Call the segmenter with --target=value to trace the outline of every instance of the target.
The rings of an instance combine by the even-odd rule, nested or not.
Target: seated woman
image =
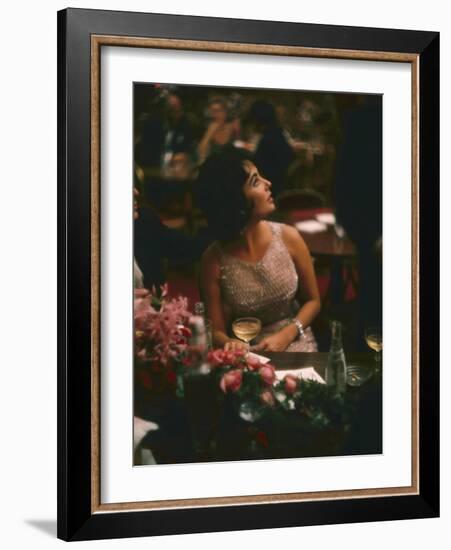
[[[220,97],[217,97],[210,100],[208,106],[208,110],[210,121],[209,125],[199,143],[198,148],[198,155],[200,163],[204,162],[208,155],[228,147],[237,137],[239,133],[239,119],[230,120],[226,100]]]
[[[320,311],[320,298],[310,254],[302,238],[295,228],[265,220],[276,209],[271,193],[271,183],[262,177],[253,163],[245,159],[242,153],[234,148],[210,156],[199,171],[199,198],[210,228],[217,240],[206,250],[202,258],[201,271],[201,289],[212,324],[214,344],[229,349],[240,349],[248,347],[244,343],[231,337],[229,330],[231,324],[236,318],[250,316],[259,318],[263,328],[256,340],[258,344],[252,349],[264,351],[317,351],[317,346],[310,325]]]

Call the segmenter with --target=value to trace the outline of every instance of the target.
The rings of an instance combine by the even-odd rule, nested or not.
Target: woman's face
[[[227,115],[226,110],[222,104],[220,103],[212,103],[209,108],[209,113],[212,120],[219,123],[223,123],[226,121]]]
[[[245,197],[253,204],[253,209],[251,215],[252,219],[264,219],[272,213],[275,209],[275,204],[271,192],[271,183],[260,175],[255,165],[249,161],[244,161],[243,165],[248,177],[243,188]]]

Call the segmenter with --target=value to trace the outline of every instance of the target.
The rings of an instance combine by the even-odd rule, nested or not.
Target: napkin
[[[299,369],[276,370],[276,379],[281,380],[288,374],[300,378],[307,380],[313,380],[323,384],[325,384],[324,380],[316,371],[313,367],[307,367]]]
[[[134,450],[136,450],[145,436],[149,431],[154,431],[159,429],[158,424],[151,422],[135,416],[133,420],[134,420]]]
[[[134,431],[133,435],[134,451],[134,461],[135,465],[152,465],[157,463],[151,449],[141,447],[142,441],[148,432],[158,430],[159,428],[158,424],[151,422],[135,416],[134,419]]]
[[[328,225],[335,225],[336,221],[335,215],[332,213],[324,212],[326,213],[320,213],[316,215],[316,219],[321,223]]]
[[[302,232],[309,233],[315,233],[322,232],[327,230],[327,225],[316,220],[307,220],[301,221],[296,223],[295,226],[297,230]]]
[[[265,364],[269,362],[270,360],[269,358],[262,356],[253,352],[248,352],[248,354],[246,355],[253,357],[251,358],[257,359],[263,364]]]

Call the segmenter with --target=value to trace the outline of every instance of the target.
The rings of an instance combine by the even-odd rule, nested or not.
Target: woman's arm
[[[309,251],[304,241],[295,228],[284,225],[282,232],[282,237],[289,251],[296,268],[299,278],[302,283],[303,297],[304,301],[302,306],[297,313],[296,317],[306,329],[313,321],[319,313],[321,306],[320,297],[313,265]],[[278,332],[263,339],[255,349],[270,351],[284,351],[288,346],[292,342],[298,337],[298,330],[295,324],[293,322]]]
[[[318,314],[321,308],[321,301],[315,273],[310,253],[305,242],[295,227],[283,225],[282,237],[289,250],[302,285],[302,296],[304,302],[297,315],[298,320],[302,323],[304,327],[308,327],[314,320]]]
[[[198,155],[200,162],[204,161],[208,155],[210,146],[210,143],[213,136],[218,129],[220,125],[216,122],[211,122],[200,141],[198,145]]]
[[[215,244],[213,244],[204,252],[201,262],[201,286],[202,298],[205,302],[209,317],[212,324],[212,335],[214,345],[228,349],[247,349],[248,347],[245,343],[231,338],[227,335],[226,328],[226,320],[224,310],[222,303],[220,285],[220,266]]]

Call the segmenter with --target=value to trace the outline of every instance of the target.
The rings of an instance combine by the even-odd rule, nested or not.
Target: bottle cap
[[[203,302],[196,302],[194,306],[194,313],[197,315],[204,316],[205,314],[205,306]]]

